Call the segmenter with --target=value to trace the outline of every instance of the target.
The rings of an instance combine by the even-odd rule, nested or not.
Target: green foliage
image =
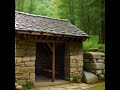
[[[73,76],[72,79],[73,77],[72,82],[75,83],[80,83],[81,79],[80,76]]]
[[[105,86],[103,84],[102,86],[98,86],[86,89],[84,90],[105,90]]]
[[[101,52],[105,52],[105,45],[104,44],[100,44],[98,43],[99,39],[98,35],[91,35],[89,39],[88,39],[84,42],[83,43],[83,51],[86,52],[87,51],[91,48],[99,48],[97,49]]]
[[[35,85],[31,82],[27,82],[25,83],[27,84],[23,85],[24,89],[30,89]]]

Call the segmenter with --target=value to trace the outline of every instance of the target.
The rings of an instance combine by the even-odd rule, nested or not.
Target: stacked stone
[[[15,90],[22,90],[23,86],[22,88],[22,85],[17,84],[19,83],[15,83]]]
[[[82,77],[83,65],[83,53],[81,47],[82,49],[82,44],[81,44],[78,42],[68,42],[70,43],[66,43],[65,51],[64,60],[65,60],[64,63],[65,77],[66,80],[68,80],[72,81],[73,77],[73,76],[77,76]]]
[[[24,84],[28,81],[30,81],[34,83],[35,79],[35,67],[36,53],[36,46],[34,41],[22,40],[19,39],[21,38],[16,38],[15,47],[15,68],[16,80],[20,81],[17,83],[22,84]]]
[[[87,52],[83,54],[84,60],[84,71],[88,71],[95,74],[96,75],[97,75],[99,80],[106,78],[105,77],[105,54],[101,52]]]

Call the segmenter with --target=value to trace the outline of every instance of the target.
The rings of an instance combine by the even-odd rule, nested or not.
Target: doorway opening
[[[52,82],[52,71],[53,73],[52,68],[52,63],[53,65],[52,58],[53,58],[52,55],[53,54],[48,45],[48,43],[38,42],[36,44],[36,54],[35,69],[35,81],[41,83],[48,82]],[[55,81],[62,80],[64,80],[64,43],[55,43]],[[52,46],[52,43],[49,43],[50,46]]]

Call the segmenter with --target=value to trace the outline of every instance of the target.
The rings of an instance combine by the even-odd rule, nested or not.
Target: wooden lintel
[[[56,81],[55,80],[55,43],[53,41],[53,50],[52,63],[52,82]]]
[[[51,43],[47,43],[47,44],[50,49],[52,53],[53,51],[53,49],[51,45],[49,44]]]

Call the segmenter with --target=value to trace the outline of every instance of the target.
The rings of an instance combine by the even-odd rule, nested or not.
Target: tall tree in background
[[[105,8],[104,10],[105,6],[104,8],[105,4],[105,1],[103,0],[101,0],[101,43],[103,43],[104,45],[105,41]]]
[[[105,41],[105,30],[104,11],[105,13],[104,8],[105,8],[104,4],[104,0],[15,0],[16,6],[16,10],[25,12],[30,13],[43,15],[48,16],[54,17],[56,18],[67,19],[73,24],[90,35],[99,35],[99,41],[100,43],[104,43]]]

